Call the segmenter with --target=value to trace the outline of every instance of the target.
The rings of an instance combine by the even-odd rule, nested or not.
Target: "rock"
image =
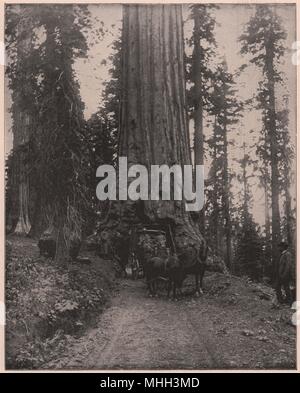
[[[270,341],[268,337],[266,336],[259,336],[256,338],[260,341],[265,342],[269,342]]]
[[[259,329],[259,334],[262,335],[266,335],[267,334],[266,330],[262,329],[260,331]]]
[[[245,330],[242,331],[242,335],[247,336],[245,337],[249,337],[254,336],[254,332],[250,330],[245,329]]]

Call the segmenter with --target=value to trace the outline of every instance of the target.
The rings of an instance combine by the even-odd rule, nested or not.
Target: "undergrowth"
[[[62,353],[65,346],[72,337],[80,336],[87,328],[92,325],[109,300],[109,295],[113,288],[114,274],[110,261],[95,260],[89,265],[81,265],[76,262],[70,263],[67,267],[56,265],[49,259],[39,257],[34,240],[13,238],[7,242],[6,253],[6,368],[11,369],[37,369],[45,362]]]

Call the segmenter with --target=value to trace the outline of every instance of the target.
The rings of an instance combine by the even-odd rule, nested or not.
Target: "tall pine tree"
[[[262,112],[263,118],[263,128],[265,132],[264,156],[265,162],[268,161],[268,166],[270,169],[270,180],[272,216],[272,262],[274,267],[278,259],[278,243],[280,239],[280,221],[279,198],[279,179],[278,156],[279,151],[278,140],[278,130],[275,96],[276,84],[282,82],[282,77],[278,67],[280,60],[283,55],[285,50],[284,45],[286,34],[282,27],[281,21],[271,5],[257,5],[255,14],[250,20],[247,25],[244,33],[240,38],[242,44],[241,53],[244,54],[248,53],[251,57],[250,62],[254,64],[262,70],[263,79],[259,85],[259,92],[257,97],[258,107]]]
[[[228,71],[226,62],[224,61],[216,70],[211,100],[210,114],[214,117],[213,136],[208,142],[212,152],[213,184],[208,195],[210,199],[211,207],[211,223],[214,229],[214,235],[217,246],[221,248],[220,239],[225,238],[225,258],[227,266],[234,272],[234,267],[232,255],[232,228],[230,196],[230,186],[231,176],[228,163],[229,161],[229,147],[230,143],[228,135],[238,121],[242,109],[242,105],[236,97],[236,91],[235,87],[234,76]]]
[[[186,42],[193,52],[190,56],[186,56],[187,74],[187,81],[190,86],[187,92],[187,100],[190,117],[193,121],[194,127],[194,140],[193,144],[194,160],[194,165],[204,165],[204,158],[205,154],[204,147],[204,125],[205,111],[208,105],[210,97],[209,90],[211,87],[214,76],[211,66],[211,62],[215,55],[216,42],[214,32],[216,22],[212,10],[216,6],[199,4],[190,5],[190,17],[194,23],[192,37]],[[205,225],[205,209],[203,209],[195,218],[199,221],[201,229],[204,231]]]
[[[243,189],[243,199],[241,213],[239,219],[240,224],[238,229],[237,242],[235,254],[235,258],[236,274],[245,275],[254,280],[259,281],[262,279],[263,271],[263,256],[262,241],[257,227],[250,212],[252,200],[248,180],[250,176],[247,170],[251,161],[250,157],[246,152],[246,145],[244,142],[243,146],[244,154],[243,158],[239,161],[242,168],[241,180]]]

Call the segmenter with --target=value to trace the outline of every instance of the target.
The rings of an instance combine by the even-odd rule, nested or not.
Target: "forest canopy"
[[[178,19],[174,28],[177,32],[182,23],[183,42],[178,39],[178,49],[183,51],[183,70],[179,82],[186,87],[181,102],[187,117],[187,141],[191,162],[204,165],[207,180],[205,209],[195,218],[203,235],[216,255],[221,255],[233,271],[249,274],[246,260],[241,262],[247,253],[243,241],[247,227],[247,237],[255,244],[259,266],[254,267],[256,277],[266,274],[272,259],[277,259],[276,243],[283,237],[294,247],[295,219],[295,164],[294,153],[295,131],[295,72],[290,57],[290,49],[295,38],[292,20],[293,6],[261,6],[191,5],[183,7],[182,22]],[[130,76],[125,80],[124,59],[134,67],[133,58],[124,56],[130,49],[127,44],[128,37],[139,32],[124,30],[127,15],[121,6],[95,5],[19,6],[7,5],[6,10],[7,90],[11,109],[6,121],[12,132],[7,135],[8,156],[7,161],[7,230],[37,236],[47,229],[60,239],[62,254],[71,241],[91,233],[97,228],[107,208],[107,204],[96,200],[96,168],[102,164],[115,165],[125,139],[120,127],[131,109],[124,106],[124,91],[130,87]],[[167,73],[173,71],[161,62]],[[174,94],[182,94],[180,85]],[[148,110],[145,105],[140,111],[145,114]]]

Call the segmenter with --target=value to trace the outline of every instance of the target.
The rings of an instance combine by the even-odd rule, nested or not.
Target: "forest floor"
[[[71,262],[66,266],[57,265],[52,260],[39,256],[39,251],[36,240],[15,236],[8,236],[6,244],[6,368],[11,369],[38,369],[46,362],[63,354],[68,346],[69,341],[81,336],[87,329],[96,325],[99,316],[109,304],[110,294],[114,291],[115,281],[115,274],[114,267],[110,261],[102,260],[87,252],[86,256],[90,258],[90,263]]]
[[[192,298],[192,282],[185,286],[185,298],[176,302],[169,300],[163,295],[157,298],[149,298],[143,281],[122,280],[111,305],[99,319],[97,327],[89,331],[79,339],[75,339],[62,358],[44,365],[43,368],[84,369],[247,369],[296,369],[296,329],[291,323],[292,310],[287,307],[276,308],[268,296],[273,291],[269,288],[249,283],[245,280],[209,272],[206,279],[205,294],[200,298]]]
[[[206,273],[203,296],[197,298],[192,295],[193,281],[189,279],[184,287],[184,297],[177,301],[168,300],[163,287],[159,297],[153,298],[148,297],[144,280],[121,279],[118,284],[110,287],[112,299],[108,302],[109,306],[95,311],[95,319],[93,324],[85,327],[80,333],[71,334],[59,341],[60,349],[49,356],[45,356],[43,361],[39,363],[39,368],[48,369],[211,369],[296,369],[296,330],[291,321],[293,310],[286,306],[277,307],[273,300],[273,289],[263,285],[252,283],[245,279],[214,273]]]

